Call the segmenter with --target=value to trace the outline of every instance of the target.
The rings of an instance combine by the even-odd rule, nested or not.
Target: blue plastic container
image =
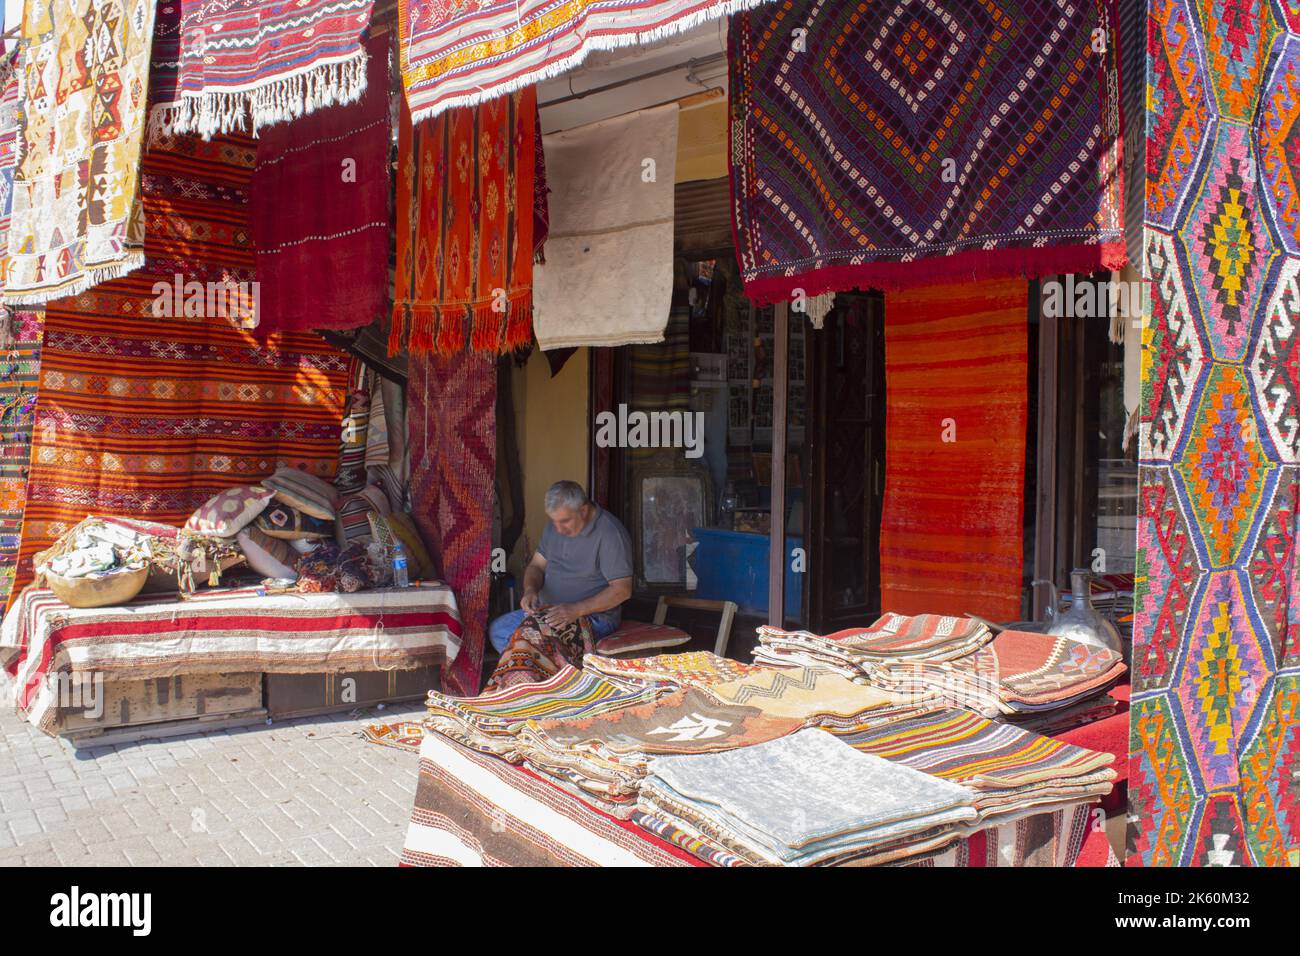
[[[709,528],[693,528],[693,535],[699,543],[695,562],[698,584],[695,596],[706,599],[736,601],[742,613],[767,615],[768,606],[769,572],[768,562],[770,550],[768,535]],[[803,584],[808,574],[792,570],[794,549],[802,546],[802,536],[786,536],[787,553],[785,581],[785,618],[797,620],[802,616]]]

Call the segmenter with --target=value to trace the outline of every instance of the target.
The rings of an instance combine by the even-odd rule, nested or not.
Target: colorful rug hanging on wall
[[[18,112],[21,89],[21,78],[18,67],[20,49],[16,47],[0,61],[0,262],[8,253],[8,236],[13,202],[13,184],[18,158]],[[3,287],[5,269],[0,267],[0,288]]]
[[[1300,865],[1300,551],[1300,216],[1296,185],[1300,177],[1300,18],[1292,10],[1284,23],[1271,4],[1224,5],[1210,0],[1154,0],[1149,11],[1145,268],[1151,279],[1151,309],[1143,330],[1138,530],[1131,716],[1128,865]]]
[[[1050,0],[1020,0],[995,7],[971,4],[957,17],[937,0],[833,3],[826,0],[781,0],[732,19],[729,35],[732,186],[736,241],[747,296],[760,304],[868,287],[893,289],[956,281],[1118,268],[1125,262],[1117,51],[1111,0],[1063,4]],[[1108,30],[1104,53],[1093,52],[1093,30]],[[806,304],[817,320],[831,305],[825,298]]]
[[[466,349],[496,355],[530,343],[532,332],[535,183],[539,153],[536,146],[538,120],[535,89],[530,88],[471,108],[456,110],[414,127],[404,104],[399,135],[397,205],[397,271],[389,349],[394,354],[404,345],[411,354],[449,355]]]
[[[179,526],[216,491],[262,479],[283,463],[328,479],[334,476],[347,381],[347,358],[313,333],[279,333],[262,342],[223,315],[194,315],[213,300],[174,292],[176,288],[212,291],[252,281],[255,260],[249,231],[247,193],[256,148],[249,138],[163,139],[145,154],[142,169],[148,262],[144,270],[51,305],[47,312],[16,591],[31,578],[31,558],[90,513],[137,517]]]
[[[389,33],[366,42],[368,60],[366,93],[355,103],[335,107],[265,129],[257,138],[257,159],[251,186],[252,223],[260,288],[258,333],[355,328],[377,321],[387,308],[389,291],[389,170],[390,130],[388,94]]]
[[[144,225],[140,212],[138,173],[145,125],[146,95],[154,21],[154,5],[148,2],[132,8],[123,0],[35,0],[26,4],[20,41],[22,85],[18,114],[20,161],[14,177],[9,249],[4,293],[7,304],[36,304],[75,293],[143,266]]]
[[[481,0],[472,4],[441,0],[398,0],[401,64],[406,100],[417,123],[452,108],[471,106],[573,70],[593,52],[661,41],[710,21],[756,6],[764,0],[573,0],[559,5],[552,0]]]
[[[168,0],[158,6],[158,22],[150,81],[151,135],[197,133],[204,137],[251,128],[254,133],[271,124],[291,120],[321,109],[356,101],[365,90],[367,78],[362,36],[370,24],[373,0],[295,0],[290,4],[273,0]]]
[[[917,289],[889,296],[885,335],[886,397],[886,472],[880,548],[882,608],[902,614],[978,615],[999,623],[1021,619],[1025,446],[1028,409],[1028,283],[1017,278]]]
[[[23,518],[40,360],[40,346],[43,312],[16,311],[0,316],[0,608],[7,602],[15,575]]]
[[[410,358],[407,400],[411,468],[410,491],[413,517],[431,553],[441,579],[454,590],[463,622],[461,651],[453,663],[444,668],[442,688],[455,696],[473,696],[479,692],[487,625],[496,465],[496,371],[494,358],[472,351],[449,356],[416,355]]]

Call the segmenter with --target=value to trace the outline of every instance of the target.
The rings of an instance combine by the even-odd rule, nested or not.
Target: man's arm
[[[610,610],[622,604],[631,597],[633,589],[631,576],[609,582],[606,588],[591,597],[581,601],[554,605],[547,610],[545,621],[555,628],[570,623],[579,617]]]
[[[519,607],[529,613],[534,612],[541,604],[540,594],[544,584],[545,575],[546,559],[540,552],[536,552],[524,571],[523,580],[523,593]]]

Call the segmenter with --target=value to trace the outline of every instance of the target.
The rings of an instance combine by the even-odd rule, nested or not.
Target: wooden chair
[[[713,652],[720,657],[725,657],[734,618],[739,606],[734,602],[670,596],[660,596],[652,623],[624,621],[617,630],[597,643],[595,651],[602,656],[615,656],[639,654],[679,646],[690,641],[690,636],[686,631],[664,624],[669,607],[719,612],[720,621]]]

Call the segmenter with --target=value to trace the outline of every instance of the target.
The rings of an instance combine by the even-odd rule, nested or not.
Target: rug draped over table
[[[496,370],[493,358],[474,352],[462,352],[451,356],[414,355],[410,356],[407,407],[411,469],[410,490],[413,516],[442,580],[455,590],[463,623],[462,649],[454,664],[443,673],[443,686],[450,693],[467,696],[479,691],[487,624],[496,462]]]
[[[542,350],[578,346],[611,346],[662,342],[672,300],[674,191],[678,106],[671,104],[544,136],[551,204],[545,263],[536,267],[534,300],[536,337]]]
[[[449,355],[466,349],[496,355],[530,343],[532,332],[535,203],[534,184],[538,173],[536,92],[531,88],[471,108],[456,110],[414,127],[403,104],[399,137],[397,207],[397,273],[389,351],[394,354],[404,345],[411,354]]]
[[[48,590],[35,587],[24,592],[0,626],[0,666],[16,676],[18,712],[40,729],[54,733],[61,721],[58,674],[101,675],[107,679],[144,680],[196,674],[343,672],[413,669],[441,664],[457,655],[461,631],[455,596],[447,586],[334,593],[268,593],[259,588],[201,590],[183,601],[174,594],[145,595],[125,605],[88,609],[69,608]]]
[[[885,329],[886,395],[886,474],[880,547],[882,606],[898,613],[976,614],[997,622],[1020,619],[1023,570],[1024,467],[1028,397],[1027,347],[1028,293],[1024,280],[1006,279],[920,289],[891,296]]]
[[[733,18],[730,29],[731,175],[737,251],[748,296],[761,305],[802,295],[816,321],[831,307],[825,294],[861,287],[900,288],[950,281],[1118,268],[1125,260],[1115,17],[1110,0],[1018,0],[994,7],[967,3],[957,17],[939,0],[837,3],[826,0],[781,0]],[[1092,51],[1095,29],[1111,30],[1105,55]]]
[[[8,304],[36,304],[73,294],[141,267],[144,262],[144,223],[140,213],[139,174],[154,23],[154,3],[132,5],[122,0],[34,0],[25,5],[20,43],[22,84],[18,115],[20,162],[14,177],[9,249],[3,293]]]
[[[1129,782],[1129,865],[1300,865],[1300,516],[1300,150],[1300,22],[1293,5],[1217,3],[1207,0],[1155,0],[1149,7],[1145,272],[1151,277],[1151,309],[1143,331],[1137,546]]]
[[[251,128],[251,132],[323,109],[356,101],[367,87],[366,57],[361,40],[370,23],[373,0],[295,0],[291,4],[270,0],[169,0],[160,5],[151,76],[150,135],[196,133],[205,137]]]
[[[368,41],[367,91],[357,102],[324,110],[263,130],[257,138],[257,158],[250,194],[260,296],[258,333],[355,328],[376,321],[388,306],[390,121],[388,97],[389,33]]]
[[[250,138],[164,139],[145,153],[142,170],[148,263],[144,270],[51,305],[47,312],[17,588],[31,580],[31,558],[90,513],[138,517],[179,526],[216,491],[266,478],[282,463],[330,480],[337,466],[339,434],[347,383],[347,357],[308,332],[275,334],[263,342],[223,317],[156,316],[176,282],[248,282],[255,275],[246,197],[255,151]]]
[[[756,5],[763,0],[570,0],[559,5],[552,0],[480,0],[474,3],[449,3],[444,0],[398,0],[401,65],[407,100],[417,123],[454,107],[471,106],[570,71],[580,65],[590,53],[663,40],[700,25]]]

